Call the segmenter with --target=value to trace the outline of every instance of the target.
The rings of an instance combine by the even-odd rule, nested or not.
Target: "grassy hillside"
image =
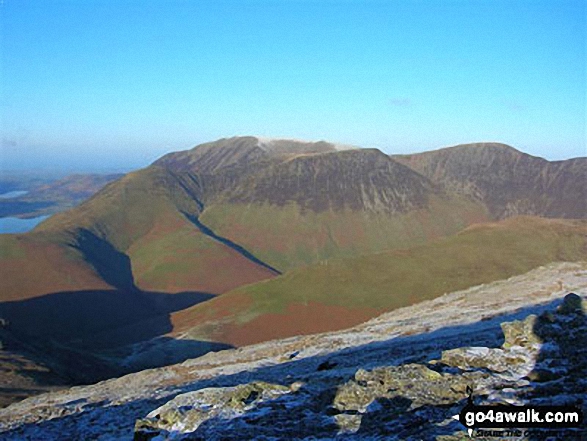
[[[160,167],[150,167],[130,174],[107,186],[92,198],[76,208],[54,216],[39,225],[33,232],[18,236],[0,236],[2,243],[0,258],[4,277],[0,280],[0,300],[22,299],[54,292],[112,288],[127,290],[136,288],[167,292],[200,291],[218,294],[244,284],[252,283],[273,276],[275,273],[257,264],[236,251],[205,234],[189,220],[190,216],[197,217],[201,209],[199,180],[195,176],[175,173]]]
[[[473,226],[454,236],[411,249],[385,252],[353,258],[327,261],[309,267],[297,269],[275,279],[239,288],[218,298],[175,314],[173,320],[177,332],[190,330],[190,334],[199,338],[205,337],[234,344],[242,344],[291,335],[292,327],[298,333],[310,333],[319,330],[334,330],[339,326],[361,322],[367,317],[436,297],[445,293],[513,276],[554,261],[572,261],[587,260],[587,222],[552,220],[527,217],[519,217],[496,223]],[[339,315],[344,319],[336,320]]]
[[[485,221],[489,218],[482,207],[463,198],[446,198],[431,194],[427,207],[403,213],[390,214],[363,210],[329,210],[318,212],[303,209],[295,203],[284,205],[223,203],[207,207],[200,216],[201,221],[219,234],[241,244],[260,258],[283,272],[298,267],[315,263],[326,259],[348,257],[423,244],[430,240],[456,233],[472,223]]]
[[[174,222],[184,212],[198,214],[200,206],[198,202],[199,182],[184,175],[179,175],[159,167],[149,167],[126,175],[119,180],[108,185],[85,203],[71,210],[53,216],[37,226],[33,233],[47,236],[84,229],[88,230],[107,241],[123,253],[133,242],[145,234],[158,223]]]
[[[169,222],[157,225],[130,246],[127,252],[131,262],[135,285],[144,290],[170,292],[193,291],[212,293],[222,293],[242,285],[273,277],[275,273],[244,257],[236,251],[205,234],[183,217],[176,219],[175,223]]]

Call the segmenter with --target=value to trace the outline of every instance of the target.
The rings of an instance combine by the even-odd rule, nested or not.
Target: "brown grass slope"
[[[391,156],[396,160],[408,166],[449,190],[458,192],[483,203],[496,220],[516,215],[535,215],[556,218],[587,218],[587,158],[578,158],[552,162],[520,152],[507,145],[495,143],[478,143],[462,145],[418,154]]]
[[[237,345],[243,345],[270,339],[329,330],[335,330],[361,322],[380,313],[434,298],[445,293],[514,276],[554,261],[587,261],[587,225],[586,221],[552,220],[530,217],[518,217],[495,223],[473,226],[452,237],[444,238],[425,245],[405,250],[390,251],[347,259],[326,261],[309,267],[297,269],[275,279],[239,288],[220,297],[173,314],[174,332],[186,332],[194,338],[208,338]]]

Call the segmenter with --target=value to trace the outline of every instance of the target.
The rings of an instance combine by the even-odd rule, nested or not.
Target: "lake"
[[[4,199],[15,198],[21,196],[23,196],[28,193],[28,191],[20,190],[15,190],[17,191],[12,191],[1,194],[0,195],[0,199]]]
[[[8,217],[0,218],[0,234],[11,233],[23,233],[31,230],[38,224],[49,217],[48,215],[27,219],[23,219],[12,217]]]

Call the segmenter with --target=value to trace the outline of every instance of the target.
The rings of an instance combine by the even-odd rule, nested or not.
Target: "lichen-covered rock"
[[[406,365],[376,368],[370,372],[359,368],[354,379],[339,387],[333,402],[333,407],[341,411],[356,411],[364,414],[376,399],[383,398],[393,398],[399,396],[406,398],[410,401],[412,407],[418,407],[426,404],[439,405],[456,402],[466,397],[466,387],[472,379],[462,375],[441,374],[423,365],[417,364],[408,364]]]
[[[339,387],[333,401],[332,408],[339,412],[334,418],[341,434],[358,433],[396,433],[418,437],[416,427],[421,427],[423,431],[430,430],[446,430],[441,428],[447,425],[452,415],[460,409],[468,396],[468,387],[474,387],[493,391],[498,384],[508,384],[505,380],[484,372],[463,372],[459,374],[441,373],[433,370],[422,364],[408,364],[396,366],[380,367],[370,371],[359,369],[352,380]],[[439,425],[436,429],[426,428],[430,424]],[[401,436],[397,439],[405,439]]]
[[[443,351],[439,362],[445,365],[468,371],[484,369],[514,378],[525,376],[533,369],[537,357],[540,352],[542,340],[535,332],[537,320],[536,315],[530,315],[525,319],[502,323],[501,327],[504,334],[504,342],[501,348],[471,347],[458,348]]]
[[[503,348],[508,349],[517,346],[529,349],[539,349],[539,345],[542,343],[542,339],[535,333],[535,328],[537,319],[537,315],[530,315],[523,320],[517,320],[510,322],[505,322],[500,325],[504,334],[504,341]]]
[[[258,381],[247,384],[222,388],[208,388],[179,395],[169,402],[148,414],[146,418],[138,420],[135,425],[135,441],[151,439],[155,437],[159,439],[173,439],[176,435],[195,431],[203,422],[212,418],[230,419],[243,414],[254,408],[261,402],[273,399],[296,390],[301,386],[298,382],[289,387]]]
[[[499,348],[470,347],[447,350],[442,352],[441,363],[448,366],[456,367],[462,370],[469,371],[484,369],[505,375],[512,378],[523,376],[532,370],[538,350],[530,351],[524,348],[516,347],[506,350]]]

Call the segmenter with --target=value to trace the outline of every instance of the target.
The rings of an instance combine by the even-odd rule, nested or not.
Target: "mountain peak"
[[[301,155],[311,155],[352,149],[356,147],[340,144],[335,144],[324,141],[306,141],[294,139],[284,139],[249,136],[239,136],[228,138],[223,138],[216,141],[201,144],[189,150],[169,153],[153,163],[178,171],[189,171],[201,173],[210,173],[215,172],[222,168],[257,162],[264,159],[285,158]]]

